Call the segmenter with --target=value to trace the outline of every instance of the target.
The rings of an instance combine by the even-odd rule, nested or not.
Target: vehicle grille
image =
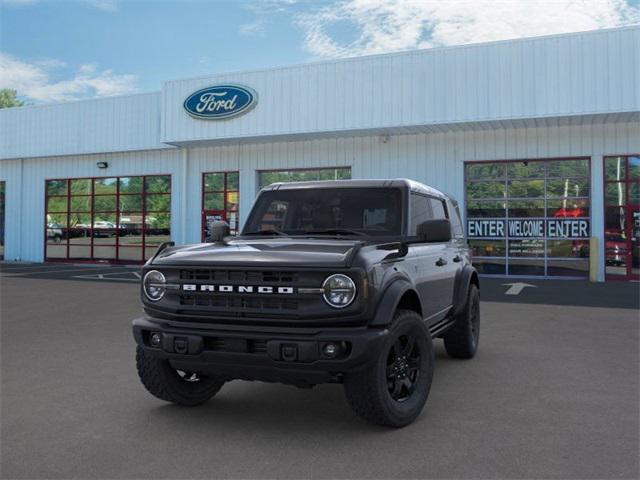
[[[195,270],[180,270],[179,274],[181,280],[205,281],[226,282],[249,283],[253,282],[261,284],[293,284],[299,282],[299,274],[295,272],[269,271],[238,271],[228,270],[199,269]]]
[[[236,293],[228,293],[179,290],[168,294],[166,299],[173,303],[177,313],[187,315],[207,321],[207,319],[240,318],[269,320],[274,319],[287,320],[312,317],[327,313],[327,307],[320,294]],[[199,284],[261,286],[307,288],[318,288],[328,272],[314,271],[310,272],[300,271],[210,269],[188,269],[184,268],[168,273],[170,282]]]
[[[204,346],[205,350],[224,352],[230,352],[258,354],[267,354],[267,344],[266,340],[256,339],[234,339],[218,337],[204,337]]]
[[[197,294],[180,294],[180,305],[192,305],[230,309],[236,310],[241,309],[290,310],[298,310],[298,301],[292,300],[273,298],[244,298],[237,296],[221,296],[210,294],[199,293]]]

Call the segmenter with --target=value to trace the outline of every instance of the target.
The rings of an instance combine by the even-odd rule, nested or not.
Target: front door
[[[640,279],[640,156],[618,156],[605,158],[605,265],[607,279],[635,280]]]
[[[208,235],[207,230],[210,230],[210,224],[214,221],[223,220],[229,224],[231,235],[237,235],[239,227],[239,211],[238,207],[239,195],[239,172],[235,171],[227,172],[209,172],[203,173],[202,180],[202,219],[201,238],[204,242]]]

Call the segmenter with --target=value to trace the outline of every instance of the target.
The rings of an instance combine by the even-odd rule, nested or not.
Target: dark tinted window
[[[450,218],[452,229],[453,236],[460,237],[464,236],[463,229],[460,216],[459,208],[457,204],[453,205],[450,201],[449,206],[453,208],[449,208]]]
[[[410,235],[417,235],[417,226],[421,223],[431,218],[432,218],[431,208],[428,197],[418,194],[412,193],[411,196],[410,217],[411,215],[410,224]]]
[[[445,207],[443,201],[438,199],[430,198],[431,209],[433,214],[433,218],[438,219],[446,219],[447,217]]]
[[[319,234],[327,230],[342,229],[353,230],[369,235],[400,235],[401,231],[402,203],[401,190],[394,188],[336,188],[332,189],[309,189],[269,191],[260,195],[257,208],[252,212],[243,231],[244,234],[274,228],[288,234],[301,235],[311,232]]]

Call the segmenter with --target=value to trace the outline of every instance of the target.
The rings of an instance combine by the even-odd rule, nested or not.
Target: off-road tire
[[[374,424],[392,427],[403,427],[413,422],[421,412],[428,397],[432,381],[435,356],[431,336],[422,318],[416,312],[408,310],[398,310],[395,314],[386,339],[381,348],[377,359],[364,370],[347,375],[344,382],[345,391],[348,402],[357,415]],[[418,365],[417,375],[412,392],[404,400],[397,400],[392,397],[396,379],[388,376],[390,369],[392,372],[397,362],[387,363],[396,356],[397,343],[406,350],[406,345],[401,343],[410,337],[414,338],[414,356],[412,365]],[[419,355],[415,359],[415,351]],[[409,373],[411,379],[413,374]]]
[[[136,350],[136,362],[138,374],[142,383],[151,394],[162,400],[184,406],[195,406],[205,403],[217,393],[223,385],[225,381],[210,377],[201,377],[196,381],[187,381],[170,365],[169,361],[147,354],[139,345]]]
[[[480,316],[479,291],[476,285],[471,284],[469,289],[465,306],[463,310],[456,318],[454,325],[445,333],[443,337],[445,349],[448,355],[454,358],[469,359],[474,357],[478,348],[480,328]]]

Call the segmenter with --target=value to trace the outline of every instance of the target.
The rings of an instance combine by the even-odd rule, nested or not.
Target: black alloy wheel
[[[387,374],[388,390],[392,399],[398,402],[404,402],[414,393],[420,374],[420,364],[421,360],[419,347],[416,342],[414,337],[410,335],[402,335],[394,342],[389,351],[387,358]]]
[[[372,423],[396,428],[406,426],[415,420],[421,412],[428,397],[432,381],[435,357],[431,336],[420,314],[410,310],[397,310],[386,332],[386,337],[380,346],[375,359],[364,369],[347,374],[344,381],[345,392],[348,402],[357,415]]]

